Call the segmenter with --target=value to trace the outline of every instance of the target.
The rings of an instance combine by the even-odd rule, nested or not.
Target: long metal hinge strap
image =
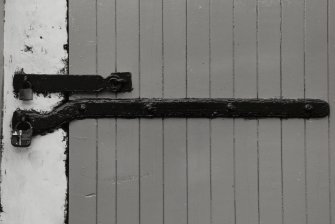
[[[248,119],[263,118],[281,118],[285,119],[292,118],[304,118],[304,119],[325,117],[329,115],[329,104],[325,101],[314,99],[214,99],[198,98],[196,99],[189,98],[185,99],[81,99],[70,101],[56,108],[51,112],[46,114],[33,111],[18,110],[13,114],[12,127],[16,127],[17,124],[21,122],[22,117],[31,124],[33,131],[33,135],[44,134],[50,132],[59,127],[74,120],[89,118],[188,118],[244,118]]]

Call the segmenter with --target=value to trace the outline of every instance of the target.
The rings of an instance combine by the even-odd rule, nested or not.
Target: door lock
[[[26,121],[26,117],[25,116],[21,116],[21,121],[18,122],[15,126],[12,132],[12,136],[11,141],[12,145],[18,147],[26,147],[30,146],[32,140],[33,132],[33,128],[30,122]]]
[[[26,76],[24,76],[23,80],[22,87],[19,91],[19,99],[24,101],[28,101],[33,99],[33,93],[32,86],[31,82],[28,81],[28,77]]]

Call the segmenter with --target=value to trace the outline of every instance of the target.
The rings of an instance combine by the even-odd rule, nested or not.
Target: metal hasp
[[[121,72],[119,73],[112,73],[109,77],[105,78],[101,76],[97,75],[57,75],[35,74],[15,74],[13,81],[14,92],[16,96],[20,95],[19,96],[21,100],[26,100],[26,96],[21,96],[22,91],[27,89],[27,85],[30,89],[31,87],[32,92],[45,94],[50,93],[62,92],[79,93],[89,93],[91,92],[96,93],[104,91],[107,91],[115,93],[122,92],[128,92],[132,91],[131,73],[127,72]]]
[[[18,110],[14,112],[12,122],[12,127],[19,127],[21,122],[28,122],[27,126],[32,128],[32,136],[36,135],[49,133],[65,124],[75,120],[90,118],[175,118],[244,118],[248,119],[267,118],[280,118],[284,119],[293,118],[301,118],[305,119],[314,118],[321,118],[329,115],[329,104],[325,101],[314,99],[212,99],[200,98],[202,99],[188,98],[186,99],[80,99],[66,102],[66,103],[57,107],[52,111],[46,114],[33,111]],[[12,144],[16,146],[27,147],[27,145]],[[19,131],[14,128],[13,133],[19,133]]]

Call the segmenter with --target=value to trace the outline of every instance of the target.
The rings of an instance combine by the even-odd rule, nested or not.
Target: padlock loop
[[[24,83],[23,81],[22,89],[31,89],[32,87],[32,86],[31,82],[27,81],[25,81]]]
[[[28,76],[25,76],[24,79],[22,86],[22,89],[29,89],[30,88],[31,89],[32,88],[32,84],[29,80],[28,82]]]
[[[16,125],[14,130],[21,130],[23,131],[28,130],[33,128],[30,122],[26,121],[22,121],[17,124]]]
[[[25,76],[21,88],[19,92],[19,99],[24,101],[28,101],[33,99],[33,95],[32,84],[29,80],[28,82],[28,78],[29,77]]]

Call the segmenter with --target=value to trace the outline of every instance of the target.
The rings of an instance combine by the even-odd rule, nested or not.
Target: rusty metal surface
[[[315,99],[226,99],[204,98],[172,99],[83,99],[73,100],[59,106],[49,113],[45,114],[32,111],[17,110],[13,115],[12,126],[14,127],[21,121],[23,116],[33,127],[34,131],[34,135],[43,134],[50,132],[66,123],[76,120],[90,118],[216,118],[220,117],[233,118],[244,118],[248,119],[257,118],[321,118],[329,115],[329,106],[327,102]]]
[[[125,72],[120,72],[118,73],[113,73],[109,76],[105,78],[101,76],[97,75],[57,75],[35,74],[15,74],[13,81],[14,93],[19,93],[21,89],[25,89],[29,85],[35,93],[41,93],[43,94],[59,92],[82,93],[87,93],[91,92],[96,93],[104,91],[113,92],[128,92],[132,90],[131,73]]]

